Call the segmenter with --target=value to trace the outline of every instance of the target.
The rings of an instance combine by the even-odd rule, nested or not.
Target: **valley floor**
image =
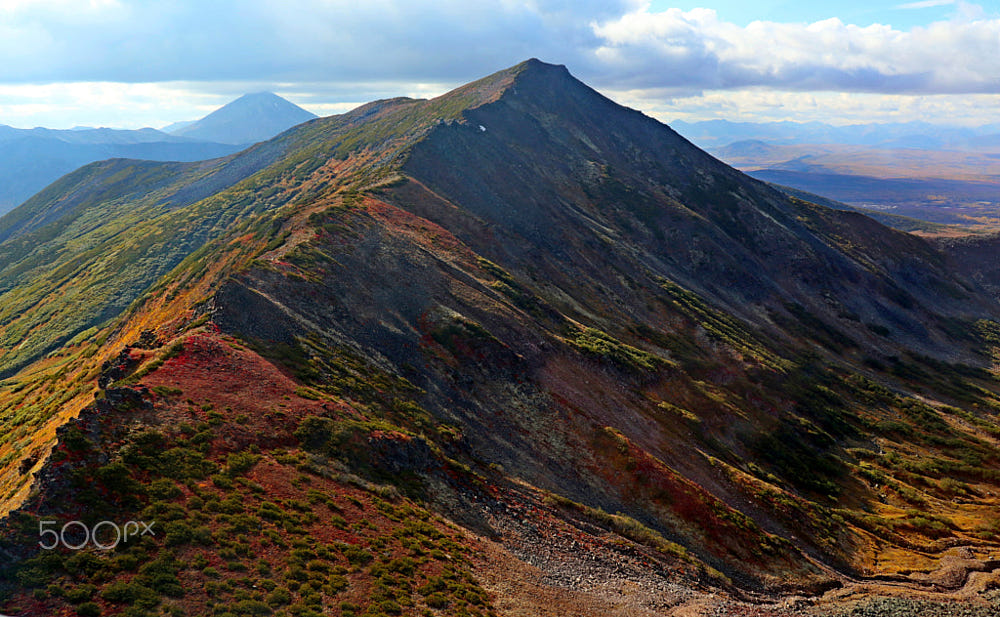
[[[511,617],[543,616],[670,617],[994,617],[1000,610],[1000,563],[969,559],[966,549],[951,549],[942,560],[940,570],[927,574],[915,574],[911,580],[852,579],[841,575],[839,587],[818,595],[749,594],[737,589],[723,590],[687,572],[652,562],[654,558],[637,546],[623,546],[620,537],[592,535],[571,524],[553,517],[538,517],[538,509],[524,504],[517,506],[479,504],[493,532],[493,538],[472,534],[467,538],[479,556],[473,563],[482,586],[493,596],[493,604],[500,614]]]

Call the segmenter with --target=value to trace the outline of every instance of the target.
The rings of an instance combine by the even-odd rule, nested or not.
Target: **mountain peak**
[[[567,92],[576,89],[597,93],[571,75],[566,66],[546,63],[536,58],[532,58],[455,89],[428,101],[438,114],[448,118],[497,101],[505,96],[527,97],[533,99],[550,98],[555,91]]]
[[[269,91],[260,91],[262,92],[249,93],[242,95],[226,106],[241,104],[260,103],[289,104],[289,101]]]
[[[534,71],[550,73],[561,73],[567,75],[571,75],[565,65],[548,63],[533,57],[518,64],[513,67],[519,74],[528,71]]]
[[[535,58],[532,58],[501,70],[460,87],[451,92],[464,91],[470,89],[481,89],[492,86],[500,90],[504,90],[515,82],[526,77],[545,77],[552,78],[560,75],[573,79],[565,65],[559,65],[546,63]]]
[[[316,118],[315,115],[271,92],[258,92],[244,95],[197,121],[188,125],[181,126],[172,132],[176,135],[200,140],[231,144],[247,144],[266,140],[298,124]]]

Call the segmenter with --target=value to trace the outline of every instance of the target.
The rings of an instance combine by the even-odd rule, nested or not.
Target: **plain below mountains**
[[[173,133],[147,128],[137,130],[93,129],[56,130],[44,128],[20,129],[0,125],[0,214],[9,211],[60,177],[88,163],[111,158],[122,158],[161,161],[198,161],[230,155],[255,142],[266,140],[297,124],[315,118],[313,114],[273,94],[259,93],[241,97],[198,121],[176,129]]]
[[[997,208],[1000,200],[1000,153],[987,151],[892,148],[837,143],[789,144],[754,139],[738,141],[711,150],[714,155],[758,179],[835,199],[853,206],[889,215],[909,217],[929,222],[963,227],[967,231],[952,230],[947,233],[966,233],[970,230],[996,230],[1000,224]]]

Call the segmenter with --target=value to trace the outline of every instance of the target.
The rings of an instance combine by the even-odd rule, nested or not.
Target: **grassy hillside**
[[[237,157],[202,167],[130,169],[151,179],[118,198],[112,188],[123,161],[85,172],[75,193],[55,191],[23,220],[62,216],[10,236],[0,250],[35,232],[63,238],[97,208],[107,219],[64,245],[93,265],[76,271],[57,259],[38,271],[52,288],[12,287],[9,298],[34,298],[11,323],[35,324],[30,341],[51,341],[53,353],[29,352],[0,390],[0,489],[6,508],[0,612],[49,614],[476,615],[556,612],[627,614],[716,605],[704,589],[732,601],[776,602],[788,594],[811,594],[819,604],[871,592],[991,601],[1000,484],[1000,385],[993,370],[1000,339],[1000,309],[992,295],[935,246],[862,216],[792,199],[723,165],[655,121],[602,98],[559,67],[529,61],[429,101],[401,99],[372,103],[343,116],[314,121]],[[134,241],[148,242],[136,254],[163,263],[155,277],[137,277],[127,308],[105,301],[108,322],[88,332],[80,322],[53,339],[47,316],[80,304],[58,294],[69,286],[97,296],[120,279],[100,276]],[[39,521],[156,520],[163,533],[113,550],[45,551],[37,547]],[[82,250],[91,239],[104,238],[100,254]],[[222,176],[234,183],[199,193]],[[91,199],[84,184],[106,191]]]

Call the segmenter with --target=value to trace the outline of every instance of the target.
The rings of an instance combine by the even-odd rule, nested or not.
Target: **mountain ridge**
[[[722,164],[656,120],[613,103],[559,67],[531,60],[430,100],[390,99],[310,122],[205,170],[233,180],[174,201],[189,181],[161,193],[141,174],[190,171],[111,162],[78,173],[79,212],[62,201],[71,181],[34,201],[29,213],[147,212],[128,237],[142,238],[154,228],[184,230],[192,242],[161,265],[163,274],[134,286],[107,325],[82,323],[3,382],[0,493],[25,505],[6,524],[25,531],[2,545],[19,563],[3,567],[2,607],[63,608],[63,596],[32,592],[63,586],[112,614],[131,599],[194,615],[220,602],[294,610],[411,613],[446,607],[475,614],[540,610],[552,596],[523,578],[515,591],[489,581],[531,565],[560,584],[581,614],[606,613],[630,580],[644,583],[627,597],[645,610],[709,601],[705,587],[735,601],[777,601],[789,593],[820,594],[893,581],[903,593],[937,586],[948,599],[961,592],[971,570],[992,571],[998,462],[996,358],[1000,309],[968,258],[961,261],[921,238],[888,229],[859,213],[840,212],[797,200]],[[87,553],[112,580],[73,570],[78,562],[36,553],[37,516],[57,517],[94,503],[96,517],[167,517],[168,536],[125,551],[150,568]],[[98,296],[112,283],[89,276],[110,266],[98,258],[129,246],[110,242],[86,258],[47,266],[62,277],[53,294],[76,288]],[[44,332],[48,294],[23,284],[25,332]],[[254,563],[213,531],[235,525],[259,560]],[[131,259],[155,261],[165,254],[150,242]],[[90,176],[103,170],[102,193],[87,193]],[[612,573],[612,590],[586,581]],[[93,233],[119,232],[109,217]],[[10,251],[23,236],[11,235],[0,247]]]

